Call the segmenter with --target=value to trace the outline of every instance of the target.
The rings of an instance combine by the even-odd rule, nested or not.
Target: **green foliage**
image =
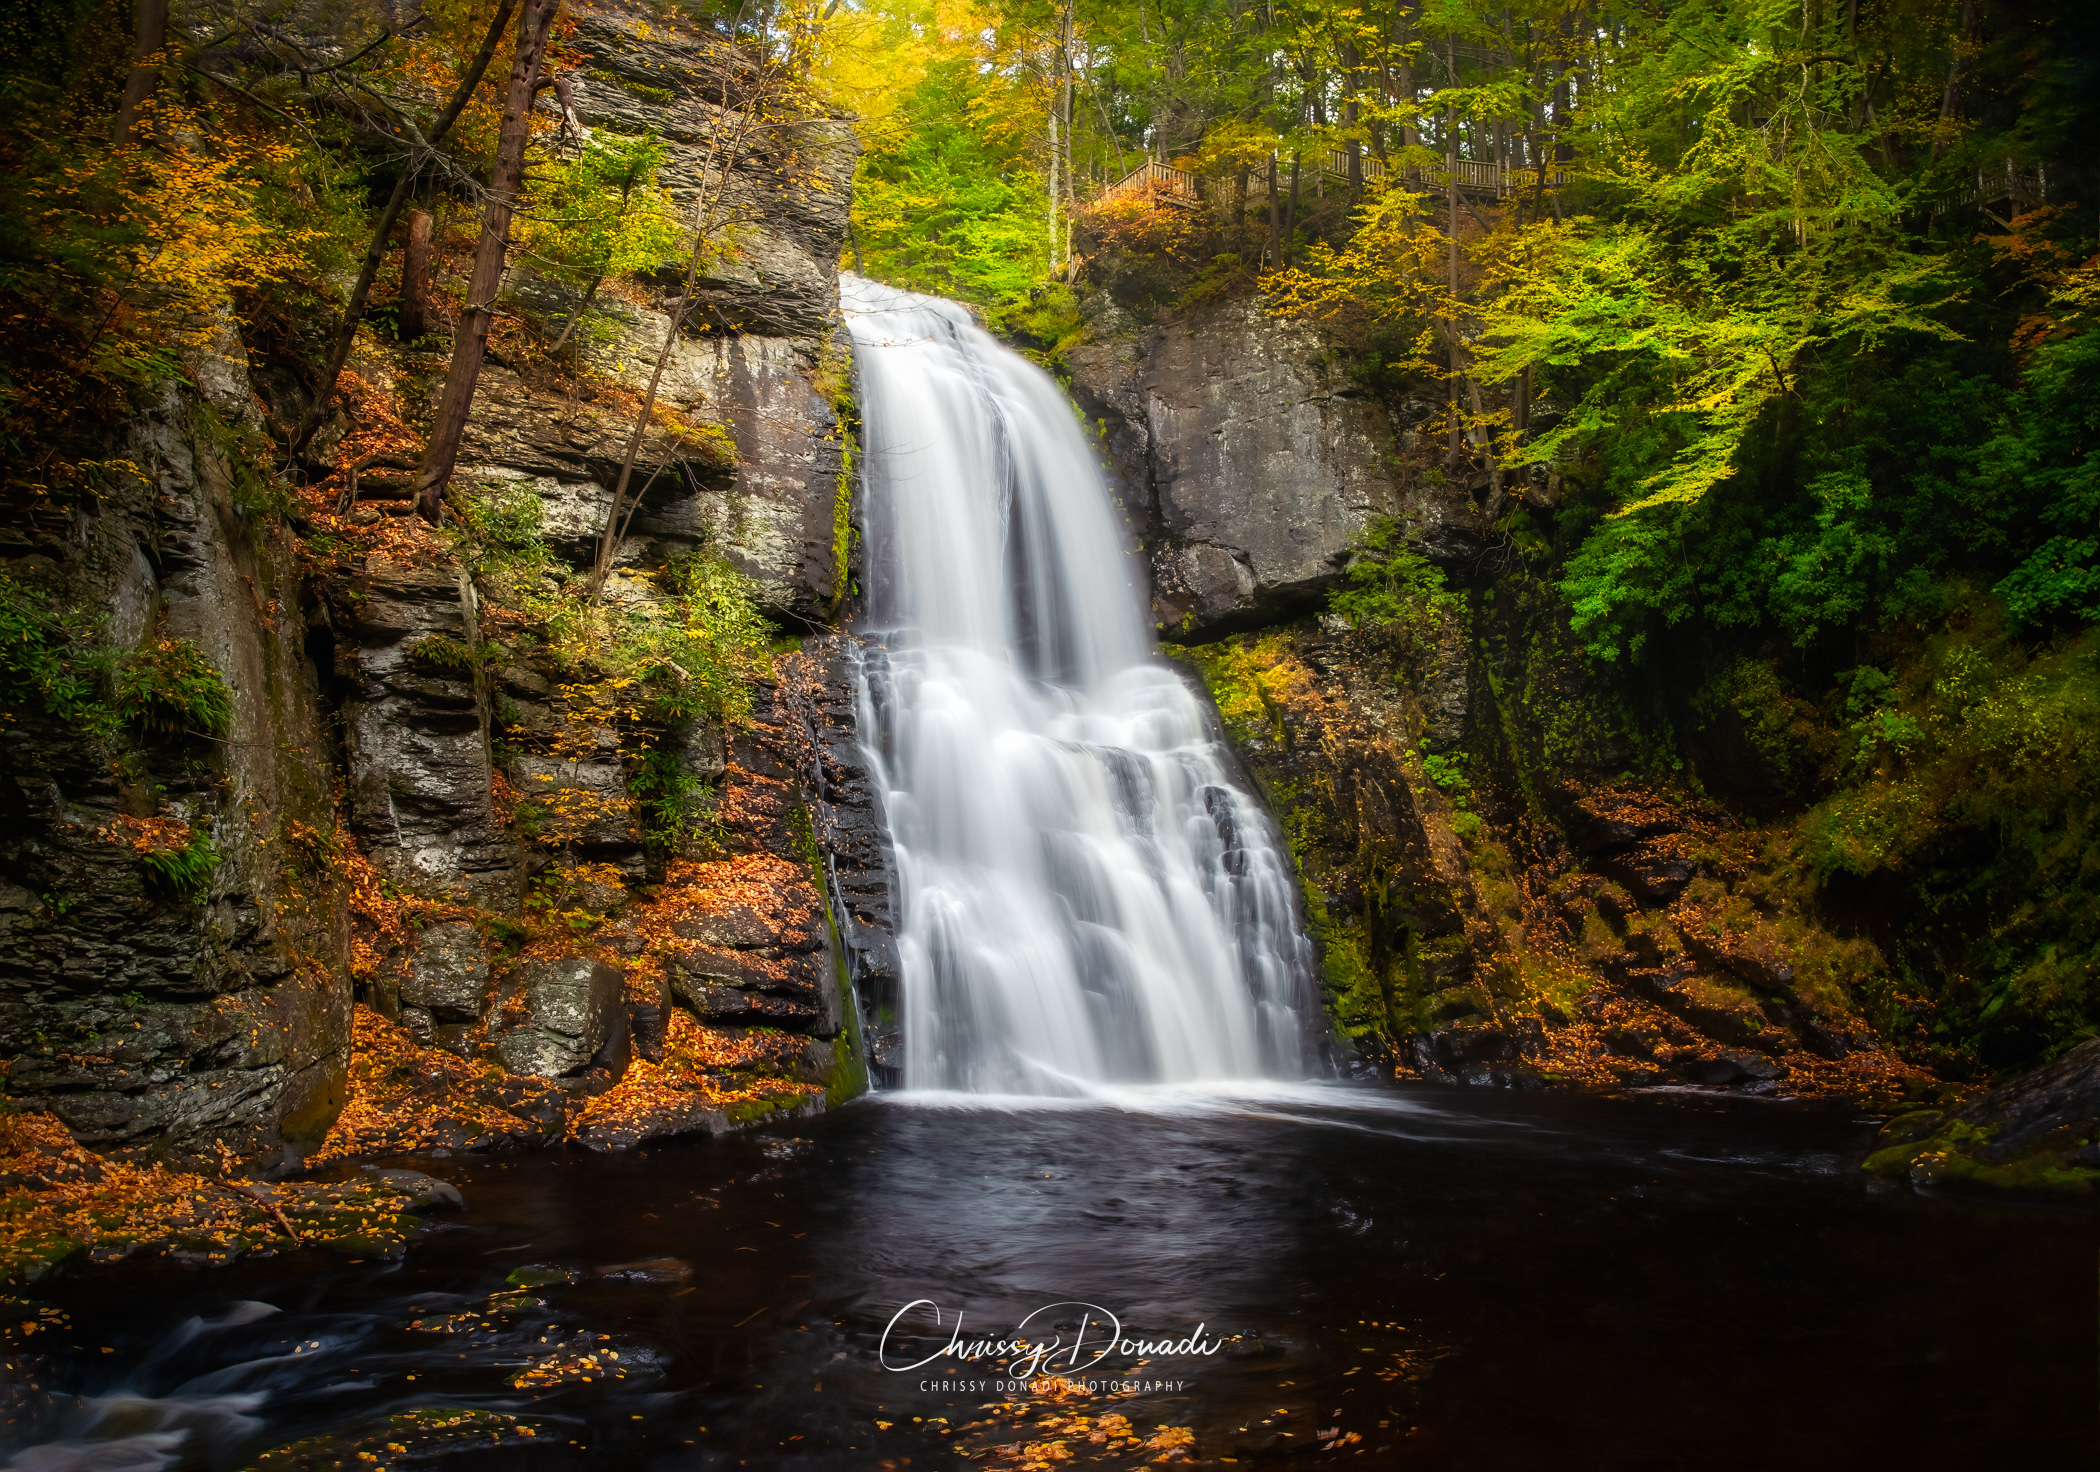
[[[223,736],[231,725],[231,696],[218,673],[189,640],[156,638],[136,653],[117,662],[114,673],[113,702],[120,721],[169,741],[194,735]]]
[[[1438,754],[1429,750],[1426,739],[1421,743],[1420,756],[1424,773],[1430,781],[1449,798],[1455,808],[1463,811],[1468,808],[1472,799],[1472,785],[1465,771],[1469,758],[1463,753]]]
[[[191,418],[201,441],[214,451],[229,480],[230,500],[244,532],[253,540],[270,521],[288,514],[293,506],[288,492],[272,466],[272,448],[266,437],[256,428],[227,421],[206,400],[198,399]]]
[[[679,252],[679,227],[672,199],[655,181],[670,146],[654,132],[630,138],[602,132],[578,151],[543,163],[530,174],[519,231],[523,251],[536,269],[588,291],[605,277],[646,273],[662,266]]]
[[[494,646],[486,642],[472,647],[446,636],[433,634],[424,637],[411,646],[408,652],[409,659],[434,669],[471,676],[487,666],[499,653]]]
[[[2100,381],[2100,329],[2091,328],[2041,347],[2027,376],[2024,394],[2014,401],[1999,430],[1977,453],[1977,478],[1993,485],[2020,487],[2034,502],[2041,527],[2053,533],[1997,585],[2017,626],[2043,626],[2100,620],[2100,500],[2100,405],[2095,402],[2094,384]]]
[[[191,829],[187,842],[179,848],[149,848],[138,851],[138,858],[155,886],[176,900],[189,901],[198,898],[206,891],[221,857],[208,831],[200,826]]]
[[[705,783],[686,770],[678,746],[659,742],[644,752],[628,773],[627,786],[638,816],[643,843],[659,856],[674,856],[687,844],[709,830],[698,809]]]
[[[107,696],[115,657],[101,644],[102,619],[82,609],[57,605],[43,592],[0,573],[0,705],[9,724],[34,709],[95,739],[106,739],[116,731],[120,721]]]
[[[1929,639],[1898,658],[1891,673],[1868,667],[1853,672],[1844,704],[1856,749],[1846,783],[1806,815],[1796,836],[1796,853],[1811,874],[1834,895],[1862,886],[1902,895],[1891,927],[1894,957],[1912,968],[1945,972],[1927,1025],[1944,1046],[1979,1048],[1990,1063],[2013,1062],[2065,1047],[2090,1031],[2100,1011],[2100,631],[2032,657],[1982,627]]]
[[[989,306],[1020,300],[1042,279],[1047,263],[1044,192],[1021,138],[993,139],[972,124],[972,115],[987,89],[970,58],[938,59],[927,67],[923,79],[899,99],[891,126],[862,159],[856,185],[853,219],[865,273],[892,284]]]
[[[1418,666],[1434,652],[1441,630],[1457,609],[1458,599],[1446,591],[1443,572],[1406,544],[1404,528],[1388,517],[1373,521],[1352,557],[1343,585],[1330,598],[1330,608],[1395,652],[1404,666]]]
[[[1047,368],[1058,370],[1062,353],[1086,339],[1089,331],[1077,293],[1064,283],[1050,283],[987,313],[991,329],[1030,359]]]
[[[675,723],[704,718],[725,724],[740,720],[750,713],[750,681],[769,667],[770,627],[753,599],[750,580],[718,554],[697,550],[675,556],[659,576],[671,599],[668,618],[635,620],[615,632],[606,644],[609,664],[634,671],[645,697],[645,710],[652,720]]]
[[[155,637],[136,653],[120,656],[106,645],[101,617],[56,604],[46,593],[0,574],[0,692],[9,721],[36,710],[92,739],[110,740],[126,730],[170,742],[197,735],[224,736],[232,721],[230,695],[221,677],[188,640]]]

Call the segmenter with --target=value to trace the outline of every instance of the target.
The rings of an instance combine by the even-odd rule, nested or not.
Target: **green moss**
[[[310,1437],[267,1451],[248,1464],[243,1472],[364,1472],[371,1468],[428,1465],[438,1461],[473,1460],[493,1451],[517,1451],[521,1457],[532,1457],[525,1449],[543,1442],[552,1447],[565,1447],[570,1441],[558,1426],[541,1431],[517,1416],[498,1412],[442,1407],[396,1413],[346,1430]]]
[[[789,831],[798,856],[808,869],[822,906],[842,1020],[841,1035],[830,1044],[834,1060],[826,1079],[826,1105],[834,1107],[867,1092],[869,1084],[861,1022],[848,967],[847,956],[834,911],[823,857],[808,810],[799,807],[790,818]]]
[[[831,602],[832,614],[835,619],[851,587],[850,565],[855,541],[853,513],[854,490],[857,477],[856,454],[857,437],[851,428],[843,424],[840,428],[841,444],[841,463],[835,485],[832,518],[833,583]]]
[[[636,98],[659,105],[667,105],[674,101],[676,95],[674,91],[649,85],[607,70],[593,68],[589,74],[592,78],[617,86]]]
[[[1407,545],[1403,526],[1390,517],[1373,520],[1359,544],[1353,548],[1344,583],[1330,598],[1330,608],[1394,658],[1396,676],[1420,668],[1435,653],[1444,625],[1460,610],[1460,600],[1445,590],[1444,573]]]
[[[1233,636],[1205,645],[1162,644],[1161,652],[1194,669],[1204,682],[1232,740],[1242,748],[1261,738],[1279,742],[1285,740],[1285,698],[1292,684],[1292,673],[1282,667],[1289,651],[1287,634],[1275,633],[1258,636]]]
[[[1323,1002],[1339,1035],[1352,1040],[1387,1031],[1391,1024],[1391,995],[1374,961],[1361,925],[1351,919],[1331,917],[1320,893],[1309,884],[1300,883],[1308,934],[1318,952]]]

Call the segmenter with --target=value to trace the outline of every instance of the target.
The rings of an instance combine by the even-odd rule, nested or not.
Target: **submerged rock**
[[[452,1183],[418,1172],[400,1169],[370,1171],[370,1178],[375,1184],[401,1195],[406,1201],[405,1210],[419,1214],[432,1211],[462,1209],[465,1204],[462,1193]]]

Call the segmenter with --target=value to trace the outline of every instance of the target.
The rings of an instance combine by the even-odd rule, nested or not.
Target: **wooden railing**
[[[1172,165],[1149,160],[1120,180],[1106,186],[1095,196],[1094,203],[1134,194],[1151,193],[1163,203],[1183,207],[1199,207],[1204,199],[1198,174]],[[1535,170],[1507,168],[1497,164],[1461,160],[1457,162],[1457,184],[1463,192],[1503,199],[1537,189],[1539,181]],[[1404,188],[1426,193],[1443,191],[1448,176],[1445,170],[1408,169],[1395,175]],[[1342,150],[1328,150],[1324,159],[1326,175],[1345,182],[1348,177],[1348,155]],[[1367,183],[1383,181],[1388,171],[1374,156],[1361,158],[1362,179]],[[1266,198],[1269,189],[1265,173],[1249,178],[1248,199]],[[1547,177],[1547,188],[1557,188],[1565,184],[1568,176],[1557,171]]]
[[[1199,178],[1196,174],[1164,163],[1148,160],[1123,178],[1105,187],[1096,198],[1100,200],[1136,193],[1155,192],[1164,202],[1181,205],[1200,205],[1202,199]]]
[[[1958,188],[1942,197],[1945,204],[1956,206],[2010,201],[2018,210],[2027,210],[2048,203],[2049,183],[2046,164],[2037,165],[2033,170],[2021,170],[2008,158],[2001,168],[1981,169]]]

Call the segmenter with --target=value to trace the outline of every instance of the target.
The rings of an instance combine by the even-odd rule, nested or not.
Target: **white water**
[[[1084,1094],[1108,1084],[1205,1082],[1303,1074],[1311,952],[1298,924],[1289,863],[1266,813],[1235,785],[1203,702],[1152,650],[1134,566],[1072,407],[1046,374],[975,328],[957,305],[842,276],[840,290],[853,340],[862,419],[868,618],[862,722],[886,800],[895,848],[906,1087],[984,1094]]]

